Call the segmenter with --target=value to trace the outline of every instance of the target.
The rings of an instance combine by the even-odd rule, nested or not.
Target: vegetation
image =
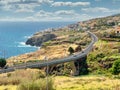
[[[86,76],[75,77],[71,77],[61,76],[61,77],[59,76],[55,77],[55,80],[56,90],[119,90],[120,88],[120,80],[118,79],[114,79],[103,76],[88,75]]]
[[[17,86],[16,89],[11,89],[14,90],[46,90],[46,86],[47,87],[45,75],[42,71],[36,70],[26,69],[28,70],[19,70],[12,73],[8,73],[6,74],[0,75],[0,86],[7,86],[12,85]],[[48,84],[49,90],[54,90],[54,83],[51,77],[48,77]],[[0,89],[1,90],[1,87]]]
[[[113,74],[118,75],[120,72],[120,59],[116,60],[113,64],[112,68],[112,72]]]
[[[86,28],[92,31],[98,36],[99,40],[94,46],[92,51],[89,54],[85,60],[87,60],[87,64],[86,62],[77,62],[77,66],[78,64],[82,67],[80,68],[79,69],[80,73],[79,74],[81,75],[90,74],[86,76],[70,77],[64,77],[66,76],[70,76],[71,74],[71,70],[75,69],[75,62],[69,62],[64,64],[60,64],[56,66],[51,67],[50,69],[55,69],[52,71],[52,75],[55,75],[55,79],[54,82],[56,83],[53,83],[53,79],[49,81],[48,80],[50,90],[54,90],[54,86],[56,90],[119,90],[120,88],[120,47],[119,49],[120,43],[120,37],[116,36],[115,32],[113,28],[120,19],[120,13],[119,16],[115,15],[115,21],[112,16],[103,18],[92,19],[92,20],[81,22],[77,22],[78,26],[77,27],[75,23],[75,29],[74,31],[72,27],[71,30],[69,27],[61,28],[52,32],[54,34],[58,37],[50,41],[46,42],[43,43],[43,47],[39,50],[35,52],[18,56],[19,57],[13,57],[8,60],[8,62],[15,60],[18,60],[19,63],[23,62],[29,62],[27,63],[34,62],[38,62],[34,60],[43,60],[45,55],[46,56],[47,56],[49,60],[67,57],[69,55],[75,53],[73,52],[78,52],[88,45],[91,40],[91,39],[82,29]],[[45,74],[41,73],[42,72],[31,70],[24,70],[20,71],[16,71],[13,73],[8,73],[7,75],[0,77],[0,85],[4,86],[9,85],[7,86],[11,85],[15,86],[16,90],[45,90],[46,88],[46,81]],[[78,30],[78,29],[80,25],[81,29]],[[92,75],[97,75],[95,76]]]
[[[69,77],[71,76],[60,76],[52,77],[52,80],[50,77],[48,83],[49,90],[119,90],[120,88],[120,80],[118,79],[111,78],[104,76],[86,75],[88,76]],[[18,84],[14,84],[10,83],[5,85],[5,84],[0,86],[0,90],[46,90],[46,78],[40,78],[34,79],[36,78],[29,78],[32,77],[33,77],[37,74],[32,74],[33,72],[35,73],[39,72],[35,70],[21,70],[19,71],[18,71],[14,73],[8,73],[12,75],[9,76],[9,79],[9,81],[11,77],[11,79],[20,77],[20,76],[24,78],[23,80],[21,77],[22,81],[22,82]],[[8,76],[5,76],[8,74],[4,74],[3,76],[0,75],[1,79],[3,77],[8,77]],[[16,75],[16,76],[13,75],[17,74]],[[28,78],[27,78],[28,76],[30,77]],[[3,81],[4,83],[4,78]],[[20,71],[20,75],[19,73]],[[29,72],[31,73],[28,73]]]
[[[46,80],[44,79],[39,79],[39,80],[28,82],[22,83],[18,86],[17,90],[47,90],[47,88],[49,88],[49,90],[54,90],[53,83],[52,79],[51,79],[46,82]],[[48,83],[48,86],[47,85],[46,83]]]
[[[74,49],[71,47],[70,46],[68,50],[70,54],[70,55],[74,53]]]
[[[38,70],[34,70],[28,69],[26,70],[16,70],[15,72],[11,73],[7,73],[0,76],[0,85],[10,85],[8,84],[13,85],[17,85],[26,81],[30,81],[28,82],[33,81],[34,81],[40,78],[45,78],[45,77],[44,73],[43,73]]]
[[[6,60],[4,58],[0,58],[0,67],[3,68],[6,64]]]
[[[88,56],[87,61],[89,68],[90,73],[93,74],[99,74],[104,75],[102,74],[106,75],[111,74],[111,70],[108,69],[112,68],[113,64],[116,60],[120,59],[119,52],[118,53],[118,48],[113,48],[119,46],[120,42],[114,42],[114,43],[109,41],[109,42],[101,40],[99,40],[94,46],[94,48],[92,52],[90,52],[90,54]]]

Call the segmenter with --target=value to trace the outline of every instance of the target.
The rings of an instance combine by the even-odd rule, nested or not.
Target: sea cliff
[[[30,38],[26,41],[27,46],[28,45],[35,46],[41,46],[42,43],[47,41],[51,40],[57,36],[55,34],[47,33],[43,34],[39,33],[40,34],[35,34]]]

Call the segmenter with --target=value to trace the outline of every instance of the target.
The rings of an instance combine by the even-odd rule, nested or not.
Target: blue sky
[[[87,20],[93,18],[102,17],[111,15],[120,13],[120,0],[0,0],[0,21],[82,21]]]

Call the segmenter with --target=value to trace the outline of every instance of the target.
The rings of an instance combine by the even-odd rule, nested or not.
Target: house
[[[78,30],[79,26],[78,22],[77,24],[74,24],[68,25],[69,30]]]

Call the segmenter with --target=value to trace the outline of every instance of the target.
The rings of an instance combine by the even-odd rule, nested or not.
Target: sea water
[[[36,48],[38,47],[33,47],[25,44],[26,40],[35,33],[49,28],[54,28],[61,27],[74,23],[72,22],[0,22],[0,58],[5,58],[3,57],[7,58],[9,57],[18,55],[26,53],[32,52],[38,49]]]

